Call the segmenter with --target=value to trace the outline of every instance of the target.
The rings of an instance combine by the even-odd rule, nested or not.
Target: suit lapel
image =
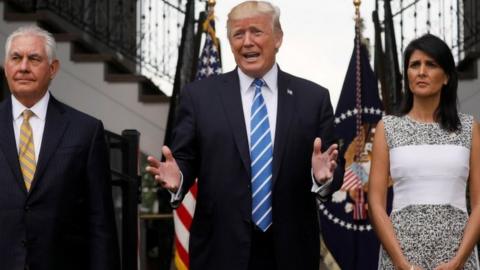
[[[64,133],[67,126],[68,122],[64,114],[64,110],[59,102],[51,95],[50,98],[46,116],[46,120],[45,124],[40,152],[34,179],[33,180],[31,188],[31,192],[33,190],[44,172],[51,157],[54,153]]]
[[[240,86],[237,69],[225,74],[222,82],[222,86],[219,90],[226,114],[234,136],[236,145],[240,154],[243,164],[249,175],[251,174],[250,157],[245,122],[244,114],[241,99]]]
[[[277,117],[274,146],[273,163],[273,171],[272,180],[274,185],[277,180],[284,150],[286,146],[290,128],[292,116],[294,111],[294,107],[295,89],[289,88],[289,79],[285,73],[279,69],[278,74],[278,100]]]
[[[21,173],[20,166],[18,158],[18,154],[13,127],[13,119],[12,110],[11,99],[9,96],[0,106],[0,151],[2,151],[11,169],[16,181],[24,192],[27,193],[23,177]]]

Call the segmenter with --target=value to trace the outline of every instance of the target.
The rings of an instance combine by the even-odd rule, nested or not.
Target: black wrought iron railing
[[[112,50],[117,58],[121,60],[126,59],[131,61],[135,65],[127,67],[132,71],[150,78],[167,96],[171,93],[176,67],[182,27],[184,21],[186,0],[6,0],[11,4],[26,12],[50,12],[61,18],[76,28],[87,39],[93,39],[102,43]]]
[[[451,48],[457,62],[462,61],[468,54],[480,52],[480,2],[477,0],[388,0],[391,4],[398,53],[400,60],[403,51],[407,44],[413,39],[427,33],[432,33],[442,38]],[[385,13],[382,6],[386,0],[377,0],[377,12],[383,22]]]
[[[121,135],[106,131],[106,137],[110,150],[110,161],[111,165],[113,193],[116,218],[119,233],[122,267],[123,270],[137,270],[138,262],[139,233],[138,222],[138,204],[140,203],[141,183],[141,178],[139,174],[139,145],[140,133],[135,130],[124,130]]]
[[[458,3],[463,6],[458,10],[464,11],[459,16],[462,22],[463,44],[463,48],[465,55],[472,54],[480,54],[480,2],[477,0],[463,0]]]

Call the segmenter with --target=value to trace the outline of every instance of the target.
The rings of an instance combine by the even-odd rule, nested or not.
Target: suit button
[[[28,242],[24,239],[21,241],[23,246],[26,247],[27,243]]]
[[[24,270],[30,270],[30,267],[28,265],[24,267]]]
[[[29,206],[27,204],[24,208],[25,211],[28,212],[31,210]]]

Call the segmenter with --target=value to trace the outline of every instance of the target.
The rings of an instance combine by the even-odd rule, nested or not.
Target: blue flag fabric
[[[219,75],[222,71],[220,57],[219,47],[216,39],[215,32],[215,23],[213,15],[210,15],[205,22],[204,26],[204,30],[207,34],[206,35],[204,46],[199,59],[196,76],[196,80],[199,80],[208,77],[212,75]]]
[[[383,106],[379,96],[377,80],[370,66],[366,48],[362,45],[360,50],[361,110],[356,109],[357,87],[356,77],[357,71],[356,52],[354,48],[335,114],[335,132],[339,141],[340,149],[339,154],[346,158],[344,182],[342,189],[334,193],[331,200],[320,205],[319,213],[322,227],[323,240],[340,268],[344,270],[363,269],[376,269],[378,261],[379,242],[368,219],[367,212],[367,186],[374,130],[376,123],[380,120],[383,113]],[[361,113],[362,131],[361,136],[356,137],[357,133],[357,124],[356,117],[357,113]],[[359,158],[354,160],[356,153]]]

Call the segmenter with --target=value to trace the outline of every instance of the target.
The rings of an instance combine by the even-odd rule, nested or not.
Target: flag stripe
[[[344,179],[344,181],[340,190],[349,191],[353,189],[362,187],[362,183],[358,176],[348,167],[345,172]]]
[[[182,244],[178,242],[178,240],[177,238],[175,244],[177,248],[175,252],[177,258],[175,260],[176,262],[179,261],[181,265],[177,265],[177,269],[189,269],[189,255],[188,251],[184,249]]]
[[[186,204],[180,204],[178,208],[175,211],[178,216],[180,220],[187,230],[189,230],[191,226],[192,218],[192,216],[188,211],[186,207]]]
[[[183,249],[188,250],[189,235],[189,231],[180,219],[180,218],[177,213],[178,212],[174,212],[174,217],[175,235],[175,239],[182,245]]]

